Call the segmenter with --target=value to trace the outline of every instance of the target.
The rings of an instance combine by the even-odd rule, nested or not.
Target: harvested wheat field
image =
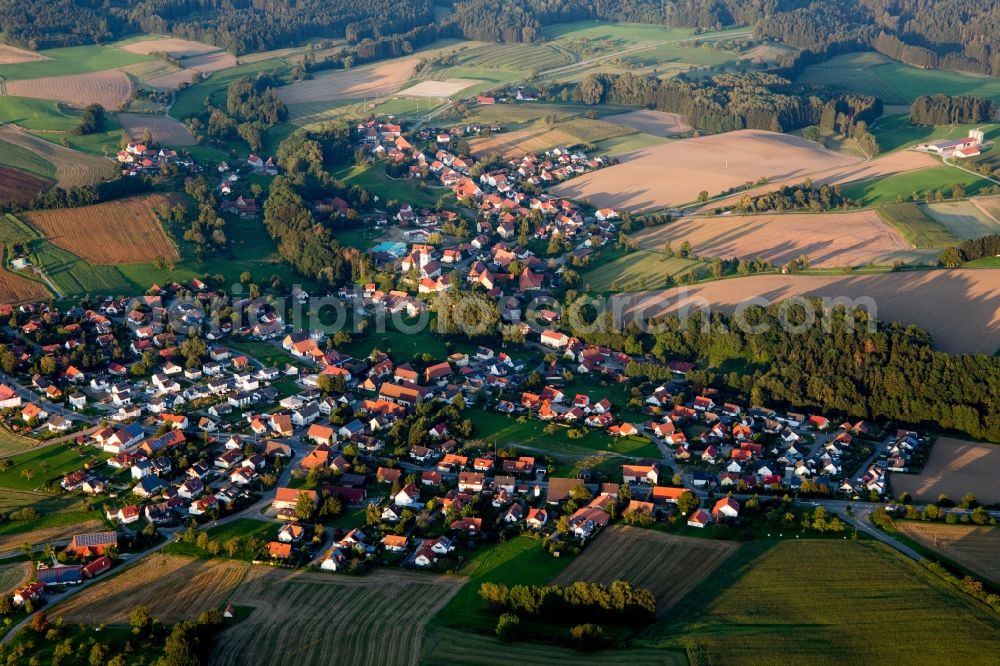
[[[137,41],[118,47],[124,50],[133,53],[144,55],[155,53],[164,53],[173,58],[181,59],[215,51],[219,49],[217,47],[195,41],[166,37],[162,38]]]
[[[759,257],[778,265],[785,265],[804,254],[808,256],[812,267],[858,266],[868,264],[888,264],[909,254],[913,248],[872,209],[842,213],[699,217],[686,218],[645,230],[634,237],[644,249],[662,249],[669,240],[676,251],[685,241],[690,242],[698,256],[754,259]]]
[[[287,104],[334,101],[390,95],[395,92],[411,77],[417,63],[417,58],[408,58],[380,63],[375,65],[320,74],[309,80],[298,81],[278,89],[279,98]]]
[[[148,77],[143,80],[149,86],[162,90],[175,90],[186,84],[195,82],[199,76],[199,73],[193,70],[185,69],[179,69],[167,73]]]
[[[183,201],[181,195],[153,195],[134,197],[78,208],[41,210],[24,213],[20,217],[37,229],[47,240],[92,264],[107,265],[150,262],[159,257],[166,259],[178,259],[179,255],[176,247],[165,232],[154,211],[162,205],[172,206]]]
[[[197,144],[195,138],[183,123],[167,116],[146,114],[124,113],[117,114],[119,122],[132,140],[142,139],[144,132],[148,129],[154,140],[158,143],[168,146],[188,146]]]
[[[971,442],[945,437],[940,437],[934,442],[930,457],[920,475],[893,473],[891,480],[894,493],[907,492],[917,500],[937,502],[939,495],[944,494],[956,500],[969,492],[974,493],[979,501],[985,504],[1000,502],[1000,446]]]
[[[179,61],[185,68],[204,73],[209,73],[236,66],[237,62],[236,57],[225,51],[220,50],[188,57]]]
[[[339,576],[322,573],[260,568],[253,570],[247,580],[226,599],[235,605],[255,607],[249,617],[219,636],[209,663],[219,666],[239,666],[250,663],[260,663],[272,666],[301,666],[309,664],[352,665],[418,664],[425,624],[465,583],[463,578],[414,574],[406,572],[380,570],[362,577]]]
[[[605,121],[657,136],[671,136],[685,133],[691,130],[685,118],[678,114],[652,110],[641,110],[622,114],[604,117]]]
[[[940,165],[940,161],[928,154],[911,151],[895,151],[865,162],[855,162],[849,165],[820,170],[782,180],[773,180],[766,185],[754,188],[747,192],[754,196],[774,191],[781,187],[801,184],[805,176],[809,176],[815,185],[827,184],[832,185],[883,177]],[[702,206],[699,210],[703,211],[735,205],[746,191],[723,198]]]
[[[8,564],[0,565],[0,594],[6,595],[11,593],[23,581],[27,580],[31,573],[31,565],[27,562]]]
[[[615,526],[603,531],[590,546],[551,582],[557,585],[568,585],[576,581],[596,582],[608,584],[616,580],[624,580],[636,586],[648,589],[655,595],[657,603],[656,616],[662,616],[699,583],[706,578],[738,548],[734,542],[682,537],[646,529],[623,526]]]
[[[591,119],[579,119],[555,125],[537,124],[516,131],[499,133],[488,137],[471,139],[469,143],[471,153],[478,158],[497,154],[506,159],[518,158],[528,154],[539,154],[556,147],[570,147],[583,142],[591,143],[628,134],[634,134],[631,130],[604,121]]]
[[[9,201],[26,202],[30,201],[53,184],[50,180],[9,167],[0,165],[0,201]]]
[[[908,521],[896,521],[896,528],[902,533],[974,572],[994,582],[1000,582],[1000,529],[993,527],[969,525],[954,525]]]
[[[41,60],[48,60],[49,58],[38,53],[22,49],[5,44],[0,44],[0,65],[5,65],[16,64]]]
[[[113,177],[117,170],[114,162],[108,159],[87,155],[78,151],[58,145],[21,130],[7,126],[0,128],[0,139],[32,151],[55,166],[57,184],[64,188],[92,185]]]
[[[131,80],[124,72],[117,70],[108,70],[83,74],[32,79],[5,81],[6,95],[52,100],[81,108],[93,103],[101,104],[107,110],[123,109],[130,99],[133,91]]]
[[[127,624],[132,610],[138,606],[146,606],[154,618],[166,623],[195,618],[203,611],[224,606],[233,590],[244,580],[251,565],[240,562],[216,560],[204,560],[157,554],[142,559],[139,563],[88,588],[52,610],[53,616],[63,618],[68,622],[92,624]]]
[[[552,190],[555,195],[578,199],[587,199],[595,206],[640,210],[657,209],[685,204],[695,200],[703,190],[711,196],[766,176],[771,181],[805,177],[810,174],[856,163],[858,159],[829,151],[815,143],[799,137],[758,130],[741,130],[724,134],[680,140],[637,151],[625,162],[596,172],[592,172],[559,185]]]
[[[720,312],[733,313],[740,305],[776,303],[791,298],[806,296],[858,299],[867,297],[874,301],[878,319],[918,325],[931,333],[936,348],[953,353],[995,353],[1000,346],[1000,269],[955,269],[945,270],[836,276],[824,275],[761,275],[720,280],[685,287],[615,296],[616,307],[621,307],[627,317],[647,318],[686,311],[694,313],[702,304]],[[996,499],[1000,501],[1000,476],[998,478]]]
[[[46,287],[41,283],[0,267],[0,303],[7,304],[15,304],[49,299],[51,295]],[[3,552],[5,537],[0,535],[0,552]],[[6,257],[3,246],[0,244],[0,256]],[[19,545],[24,541],[18,541]]]
[[[57,526],[16,534],[10,534],[0,535],[0,554],[11,553],[18,550],[25,542],[35,545],[43,544],[71,539],[75,534],[98,530],[105,524],[98,520],[91,520],[69,525]],[[48,292],[42,288],[46,295],[41,298],[48,298]],[[0,299],[0,302],[9,302],[5,299]]]
[[[423,81],[411,87],[400,91],[400,95],[421,97],[440,98],[448,98],[464,89],[482,82],[478,80],[457,78],[442,81],[430,80]]]

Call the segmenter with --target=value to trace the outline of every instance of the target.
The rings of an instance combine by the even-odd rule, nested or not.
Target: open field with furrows
[[[53,614],[70,622],[93,624],[127,624],[132,610],[138,606],[145,606],[156,619],[167,623],[195,618],[205,610],[224,607],[236,587],[246,578],[251,565],[233,561],[192,559],[183,557],[153,554],[127,570],[101,581],[72,597],[52,610]]]
[[[21,548],[22,544],[27,543],[34,545],[43,545],[48,543],[69,540],[76,534],[98,531],[104,529],[104,523],[98,519],[82,520],[74,515],[71,523],[54,525],[24,532],[16,532],[0,534],[0,554],[14,552]]]
[[[28,173],[47,180],[55,180],[55,166],[30,150],[5,141],[0,141],[0,165]]]
[[[42,210],[23,213],[21,217],[42,233],[47,240],[75,254],[92,264],[105,265],[148,262],[160,257],[167,259],[178,259],[179,255],[176,247],[167,235],[154,211],[164,205],[171,207],[184,199],[179,195],[154,195],[134,197],[79,208]]]
[[[677,281],[686,274],[697,270],[698,262],[676,256],[669,258],[661,251],[662,244],[658,247],[641,250],[622,255],[610,260],[603,260],[581,274],[583,284],[598,292],[621,291],[632,291],[662,287],[668,284],[668,278]]]
[[[578,177],[553,188],[555,194],[577,199],[587,199],[596,206],[639,210],[656,209],[685,204],[695,200],[701,191],[707,191],[710,196],[764,177],[773,180],[785,180],[793,177],[802,178],[810,174],[856,163],[856,159],[829,151],[810,141],[798,137],[757,130],[741,130],[725,134],[680,140],[642,150],[624,163]]]
[[[937,502],[939,495],[944,494],[955,500],[960,499],[965,493],[972,492],[984,504],[1000,503],[1000,447],[939,436],[933,444],[930,457],[920,474],[892,473],[891,478],[893,493],[907,492],[917,500]]]
[[[102,45],[87,45],[71,47],[50,49],[37,52],[42,57],[31,61],[12,64],[0,64],[0,77],[8,82],[19,79],[36,79],[110,70],[153,59],[149,56],[130,53],[114,47]]]
[[[477,84],[479,81],[472,79],[447,79],[442,81],[428,80],[422,81],[413,86],[400,91],[401,95],[436,98],[449,98],[464,89]]]
[[[950,560],[985,578],[995,582],[1000,581],[1000,529],[993,527],[970,525],[950,525],[946,524],[910,521],[898,521],[894,524],[897,530]]]
[[[116,170],[113,162],[107,159],[91,156],[50,142],[23,131],[3,126],[0,130],[0,140],[20,147],[34,153],[54,166],[57,184],[65,188],[91,185],[105,180],[113,176]]]
[[[1000,196],[974,198],[964,201],[928,204],[926,208],[927,213],[938,222],[950,230],[952,234],[961,239],[975,239],[986,235],[1000,233],[1000,221],[994,217],[991,208],[995,209],[1000,202]]]
[[[692,664],[798,664],[839,665],[847,663],[891,663],[934,666],[945,663],[987,664],[1000,623],[995,614],[982,604],[966,596],[881,543],[835,539],[787,541],[776,544],[753,543],[742,546],[744,558],[718,570],[671,612],[669,620],[649,627],[635,643],[643,647],[686,647]],[[806,575],[802,570],[803,563],[819,563],[816,575]]]
[[[866,197],[865,189],[878,184],[889,177],[922,173],[941,163],[937,159],[927,154],[910,151],[897,151],[863,162],[855,160],[846,165],[813,172],[781,180],[773,179],[767,184],[714,200],[699,207],[698,211],[708,211],[735,205],[745,193],[755,196],[775,191],[781,187],[801,184],[807,175],[816,186],[855,183],[859,185],[856,192],[850,194],[860,199]],[[955,173],[947,174],[954,179],[946,181],[949,188],[963,172],[947,167]],[[895,202],[895,196],[884,201],[874,201],[865,203],[888,203]],[[941,187],[940,177],[935,177],[936,187]],[[903,193],[904,198],[908,198],[913,190]]]
[[[8,201],[26,202],[30,201],[53,184],[51,180],[5,166],[0,166],[0,201]]]
[[[490,137],[473,139],[469,141],[470,150],[474,156],[481,158],[488,155],[498,154],[505,158],[516,158],[528,154],[541,153],[555,147],[569,147],[582,142],[594,142],[633,133],[632,130],[599,120],[583,119],[553,125],[543,124],[536,124],[523,129],[495,134]]]
[[[119,113],[117,117],[124,130],[134,140],[143,138],[144,132],[148,129],[154,140],[158,143],[168,146],[188,146],[197,144],[195,138],[181,122],[165,116],[146,114]]]
[[[0,565],[0,594],[9,594],[22,582],[27,580],[31,573],[31,568],[30,563],[26,562],[19,563]]]
[[[385,97],[397,91],[412,75],[417,62],[417,58],[405,58],[378,63],[374,65],[320,74],[309,80],[299,81],[279,88],[279,96],[285,104],[345,100],[380,96]]]
[[[3,83],[7,95],[52,100],[80,108],[94,103],[101,104],[106,110],[117,110],[123,108],[129,100],[133,91],[131,80],[124,72],[117,70],[110,70],[101,72],[23,80],[14,80]]]
[[[74,254],[50,242],[31,227],[14,216],[9,214],[0,218],[0,242],[7,244],[16,242],[28,244],[30,251],[29,258],[32,266],[42,269],[58,291],[56,297],[90,293],[128,293],[134,288],[123,276],[115,266],[104,266],[90,264]]]
[[[656,617],[662,617],[699,583],[710,576],[739,546],[733,542],[682,537],[651,530],[624,526],[615,526],[603,531],[592,544],[551,582],[556,585],[568,585],[577,581],[596,582],[609,584],[617,580],[624,580],[637,587],[649,589],[657,600]]]
[[[874,210],[818,214],[765,214],[750,216],[726,216],[686,218],[645,230],[634,237],[641,247],[660,250],[668,240],[676,252],[685,241],[689,242],[698,256],[754,259],[759,257],[778,265],[785,265],[803,255],[809,256],[810,266],[818,267],[856,266],[868,264],[890,264],[895,260],[910,259],[912,246],[894,229],[883,221]]]
[[[949,95],[972,95],[1000,101],[1000,81],[994,78],[941,70],[923,69],[902,64],[875,52],[859,52],[838,56],[806,68],[796,82],[815,83],[837,87],[854,92],[878,96],[889,104],[907,104],[920,95],[944,94]]]
[[[684,117],[678,114],[645,109],[618,115],[604,117],[605,121],[657,136],[668,136],[686,133],[691,129]]]
[[[51,295],[48,290],[42,283],[6,269],[7,256],[6,248],[0,243],[0,256],[6,264],[0,268],[0,303],[7,303],[14,304],[48,299]],[[0,178],[3,178],[7,170],[0,167]],[[0,199],[2,199],[4,185],[0,183]]]
[[[929,192],[934,193],[941,192],[943,197],[950,197],[954,185],[960,184],[967,196],[973,196],[994,186],[990,180],[954,167],[941,165],[936,167],[917,170],[905,173],[898,173],[881,178],[861,180],[845,184],[842,188],[842,192],[845,196],[858,202],[863,205],[882,205],[910,199],[915,192],[921,199]]]
[[[207,73],[235,66],[237,62],[235,56],[215,46],[193,41],[176,38],[165,37],[135,41],[120,46],[121,49],[133,53],[147,55],[158,53],[164,53],[175,59],[186,69]]]
[[[0,44],[0,65],[9,65],[47,59],[46,57],[36,52],[26,50],[6,44]]]
[[[877,215],[894,228],[910,243],[916,248],[941,248],[948,245],[958,243],[959,239],[949,228],[942,224],[929,214],[929,208],[913,202],[887,204],[877,208]]]
[[[1000,271],[981,269],[955,269],[946,271],[899,272],[844,276],[822,275],[762,275],[719,280],[677,289],[622,295],[625,313],[645,318],[676,313],[686,308],[695,311],[702,302],[719,311],[730,313],[751,299],[765,299],[769,304],[800,296],[863,298],[871,298],[877,307],[876,314],[879,319],[917,325],[930,332],[937,348],[953,353],[994,353],[1000,346]]]
[[[418,663],[425,622],[454,595],[463,582],[459,578],[416,574],[397,571],[377,571],[362,577],[338,576],[323,572],[293,572],[277,569],[255,569],[244,583],[238,586],[227,600],[238,606],[254,607],[249,617],[219,636],[209,663],[219,666],[265,663],[277,666],[302,666],[310,664],[378,665]]]
[[[546,666],[581,663],[598,666],[687,666],[689,662],[683,651],[654,648],[612,649],[586,653],[557,646],[526,642],[505,643],[492,636],[469,633],[447,628],[430,629],[424,643],[421,664],[431,665],[444,664],[461,664],[465,666],[507,666],[514,664],[529,666]]]
[[[551,44],[486,44],[478,43],[467,46],[461,45],[445,58],[451,66],[474,67],[503,70],[531,72],[569,64],[574,61],[573,55],[564,49]]]

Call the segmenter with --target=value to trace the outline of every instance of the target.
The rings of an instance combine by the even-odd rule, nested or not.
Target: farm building
[[[981,148],[984,142],[984,132],[980,129],[969,130],[968,136],[960,139],[951,140],[920,144],[916,146],[916,150],[935,154],[945,158],[967,158],[978,156],[981,152]]]

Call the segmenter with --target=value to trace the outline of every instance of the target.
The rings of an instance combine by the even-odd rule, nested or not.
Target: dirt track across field
[[[926,271],[834,276],[828,275],[762,275],[727,279],[658,291],[619,295],[614,298],[626,317],[648,318],[661,315],[682,313],[685,309],[694,317],[702,303],[714,310],[731,313],[744,304],[758,303],[764,305],[802,296],[859,299],[867,297],[874,301],[878,319],[918,325],[931,333],[935,347],[953,353],[995,353],[1000,347],[1000,269],[955,269]]]

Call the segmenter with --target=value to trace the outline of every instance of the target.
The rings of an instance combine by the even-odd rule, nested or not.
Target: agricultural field
[[[99,72],[32,79],[6,81],[4,87],[7,95],[50,100],[79,108],[95,103],[100,104],[109,111],[119,110],[125,107],[129,101],[133,92],[132,83],[127,74],[117,69]]]
[[[896,151],[863,162],[856,156],[844,156],[852,160],[849,164],[779,180],[770,180],[768,184],[756,187],[710,201],[697,209],[700,213],[736,205],[744,194],[756,196],[774,191],[780,187],[800,185],[807,175],[816,186],[824,184],[833,185],[837,184],[842,185],[845,192],[850,187],[858,186],[850,196],[862,199],[866,188],[876,187],[889,177],[898,175],[902,181],[903,176],[917,176],[924,171],[931,171],[933,167],[941,165],[940,161],[928,154],[911,151]],[[896,201],[897,194],[907,200],[913,191],[901,193],[894,190],[891,194],[884,194],[882,203],[891,203]],[[954,180],[948,183],[949,190]],[[955,169],[956,174],[964,173]]]
[[[28,202],[47,189],[53,184],[52,180],[11,168],[0,164],[0,201],[5,202],[15,201],[20,202]]]
[[[37,52],[41,58],[26,62],[5,65],[0,63],[0,77],[9,83],[14,80],[35,79],[105,71],[127,66],[152,59],[150,56],[132,53],[110,46],[98,45],[88,45],[71,47],[50,49]]]
[[[102,133],[80,136],[70,134],[80,122],[79,114],[63,110],[58,103],[46,100],[0,96],[0,123],[9,123],[0,128],[0,140],[17,145],[33,152],[56,167],[57,180],[62,188],[92,184],[113,176],[116,171],[115,163],[101,156],[115,153],[123,134],[113,116],[108,116],[108,129]],[[68,147],[61,145],[64,140],[68,143]]]
[[[238,61],[235,56],[214,46],[198,42],[168,37],[155,38],[143,39],[122,44],[120,48],[131,53],[150,55],[157,53],[164,53],[178,61],[182,66],[187,78],[179,78],[180,82],[191,80],[191,72],[209,73],[236,66]],[[171,87],[163,76],[158,79],[149,79],[150,85],[167,88]]]
[[[1000,529],[985,526],[959,525],[901,520],[895,522],[895,529],[926,547],[941,554],[951,561],[993,582],[1000,581]]]
[[[528,73],[570,64],[575,60],[572,54],[554,44],[502,44],[468,43],[442,55],[441,59],[448,66],[489,69]]]
[[[995,141],[1000,134],[1000,125],[993,123],[987,123],[929,126],[910,124],[908,107],[906,113],[881,117],[872,124],[871,130],[876,137],[882,153],[884,154],[921,143],[938,140],[947,140],[967,137],[970,129],[983,129],[986,141]],[[990,150],[987,155],[994,151]]]
[[[47,482],[59,480],[68,473],[81,469],[89,463],[97,463],[109,456],[97,454],[94,449],[84,450],[65,444],[55,444],[28,451],[8,458],[14,465],[10,468],[0,472],[0,488],[4,489],[2,495],[10,491],[24,491],[30,493],[40,493]],[[0,506],[4,502],[0,496]]]
[[[442,99],[449,98],[463,90],[472,86],[476,85],[481,82],[474,79],[447,79],[442,81],[430,80],[424,80],[411,87],[401,90],[399,94],[405,96],[424,97]]]
[[[376,571],[363,577],[335,575],[323,572],[295,572],[278,569],[255,569],[244,583],[235,588],[226,600],[238,606],[253,607],[250,617],[219,635],[209,663],[215,666],[239,666],[249,663],[265,663],[277,666],[299,666],[303,664],[323,664],[350,665],[417,664],[426,621],[451,599],[463,582],[455,577],[424,575],[398,571]]]
[[[701,257],[740,258],[751,260],[759,257],[782,267],[802,255],[808,256],[810,266],[819,267],[857,266],[871,264],[892,264],[894,260],[914,259],[910,252],[912,246],[873,210],[821,214],[797,213],[684,218],[642,231],[634,237],[642,248],[660,251],[668,240],[676,253],[685,241],[691,244],[696,254]],[[931,259],[936,260],[936,252]]]
[[[174,147],[190,146],[196,144],[196,139],[184,125],[178,121],[166,116],[147,114],[117,113],[118,120],[129,137],[133,139],[141,139],[147,129],[155,141],[164,145]]]
[[[610,584],[616,580],[624,580],[637,587],[649,589],[657,600],[656,616],[661,618],[703,580],[711,576],[719,566],[737,550],[738,544],[727,541],[691,538],[672,535],[652,530],[623,526],[614,526],[602,531],[592,544],[551,582],[556,585],[569,585],[576,581],[583,581]]]
[[[877,215],[898,231],[900,235],[915,248],[941,248],[959,243],[959,239],[949,228],[930,215],[928,206],[912,202],[887,204],[876,208]]]
[[[1000,79],[942,70],[923,69],[906,65],[875,52],[859,52],[838,56],[806,68],[796,81],[800,83],[815,83],[837,87],[859,93],[879,96],[886,104],[908,104],[921,95],[945,94],[950,95],[972,95],[1000,101]]]
[[[581,275],[582,282],[597,292],[634,291],[666,286],[668,278],[677,281],[686,274],[697,270],[698,262],[678,257],[668,258],[662,251],[663,243],[658,246],[643,244],[645,249],[623,255],[610,260],[602,260]]]
[[[205,111],[204,100],[209,97],[216,105],[224,105],[227,88],[232,81],[244,76],[254,77],[259,73],[266,73],[273,76],[279,77],[290,69],[289,65],[280,59],[271,59],[237,66],[214,73],[208,79],[185,88],[177,92],[169,114],[178,121]]]
[[[0,65],[8,65],[24,63],[39,60],[44,60],[45,56],[33,51],[26,50],[6,44],[0,44]]]
[[[487,138],[474,138],[469,141],[470,150],[475,157],[482,158],[488,155],[498,154],[505,158],[517,158],[527,154],[541,153],[556,147],[568,147],[581,143],[592,143],[634,133],[632,130],[600,120],[579,119],[553,125],[540,123],[514,131],[499,133]]]
[[[894,494],[907,492],[918,501],[937,502],[939,495],[943,494],[958,500],[966,493],[973,492],[982,504],[1000,503],[1000,447],[939,436],[934,443],[928,460],[920,474],[893,473],[890,477]]]
[[[53,164],[32,151],[28,149],[6,141],[0,141],[0,165],[4,166],[49,180],[54,180],[56,176],[56,170]]]
[[[0,243],[24,242],[30,245],[30,253],[29,258],[32,265],[41,269],[49,279],[57,297],[98,292],[103,293],[128,293],[134,289],[114,266],[103,266],[91,265],[79,257],[49,242],[23,222],[12,215],[0,217]]]
[[[172,206],[184,201],[182,196],[157,194],[118,200],[79,208],[43,210],[22,213],[20,218],[29,223],[52,243],[80,257],[89,263],[99,265],[112,265],[150,262],[159,257],[170,260],[179,259],[178,250],[164,230],[154,211],[162,206]]]
[[[706,303],[714,310],[731,313],[750,299],[763,298],[772,303],[801,296],[869,298],[877,305],[876,314],[879,319],[917,325],[931,333],[936,348],[953,353],[994,353],[1000,346],[1000,270],[954,269],[946,271],[897,272],[857,275],[761,275],[720,280],[674,289],[620,296],[626,301],[623,311],[626,315],[635,313],[644,318],[676,313],[684,308],[698,309],[698,304]]]
[[[974,195],[983,190],[987,190],[995,184],[985,178],[951,166],[944,165],[905,173],[899,173],[881,178],[852,181],[844,185],[841,190],[845,196],[858,201],[863,205],[876,205],[894,203],[900,200],[909,200],[914,192],[923,195],[927,191],[935,192],[940,189],[946,196],[950,196],[953,185],[958,184],[962,186],[967,196]]]
[[[29,563],[25,562],[9,564],[0,565],[0,594],[10,594],[23,581],[27,581],[31,573],[31,567]]]
[[[629,210],[652,210],[693,202],[703,190],[713,195],[765,177],[771,180],[802,178],[811,174],[856,163],[856,159],[829,151],[810,141],[798,137],[757,130],[741,130],[725,134],[680,140],[648,148],[621,164],[586,174],[556,186],[552,191],[555,195],[588,200],[595,206],[621,208]]]
[[[514,664],[529,666],[550,666],[554,664],[579,664],[583,659],[581,652],[553,645],[525,642],[502,642],[493,636],[469,633],[447,628],[431,628],[425,640],[421,664],[461,664],[465,666],[508,666]],[[631,648],[627,649],[612,649],[586,653],[585,663],[589,666],[688,666],[687,654],[680,650]]]
[[[196,618],[201,612],[213,608],[221,609],[228,602],[235,588],[246,579],[251,565],[232,561],[195,559],[158,554],[146,557],[137,564],[86,589],[53,609],[53,613],[70,623],[101,624],[127,624],[132,609],[144,605],[156,619],[167,623]]]
[[[0,256],[4,263],[0,270],[0,302],[5,303],[16,304],[41,300],[47,300],[51,295],[48,289],[40,282],[7,269],[8,259],[4,245],[0,243]],[[2,199],[7,182],[0,184],[0,199]],[[7,170],[0,166],[0,179],[4,178]]]
[[[634,642],[641,647],[686,648],[694,664],[755,664],[791,663],[830,664],[887,662],[908,664],[983,663],[1000,623],[990,609],[958,592],[926,570],[879,543],[842,540],[800,540],[769,544],[744,544],[745,556],[704,582],[671,612],[671,619],[651,626]],[[814,577],[793,574],[806,562],[822,563],[820,574]]]
[[[608,116],[603,119],[607,122],[618,125],[655,136],[668,136],[684,134],[691,130],[685,118],[678,114],[645,109],[643,110],[630,112],[618,115]]]
[[[960,239],[975,239],[986,235],[1000,233],[1000,222],[994,217],[990,211],[991,206],[995,206],[1000,197],[989,197],[973,198],[965,201],[925,204],[925,209],[928,215],[951,231],[953,235]]]
[[[385,97],[395,93],[412,75],[418,60],[414,58],[406,58],[377,63],[373,65],[346,70],[335,70],[320,74],[309,80],[298,81],[278,89],[278,94],[282,101],[290,105],[308,102],[329,102],[370,97]]]
[[[986,196],[982,197],[977,197],[972,199],[973,204],[989,218],[994,221],[1000,224],[1000,196]]]
[[[4,525],[16,525],[17,529],[12,531],[0,532],[0,555],[5,555],[17,554],[24,542],[35,546],[72,539],[72,535],[104,529],[104,522],[87,513],[68,512],[44,517],[35,521],[28,521],[35,524],[29,527],[13,523],[8,523]]]

